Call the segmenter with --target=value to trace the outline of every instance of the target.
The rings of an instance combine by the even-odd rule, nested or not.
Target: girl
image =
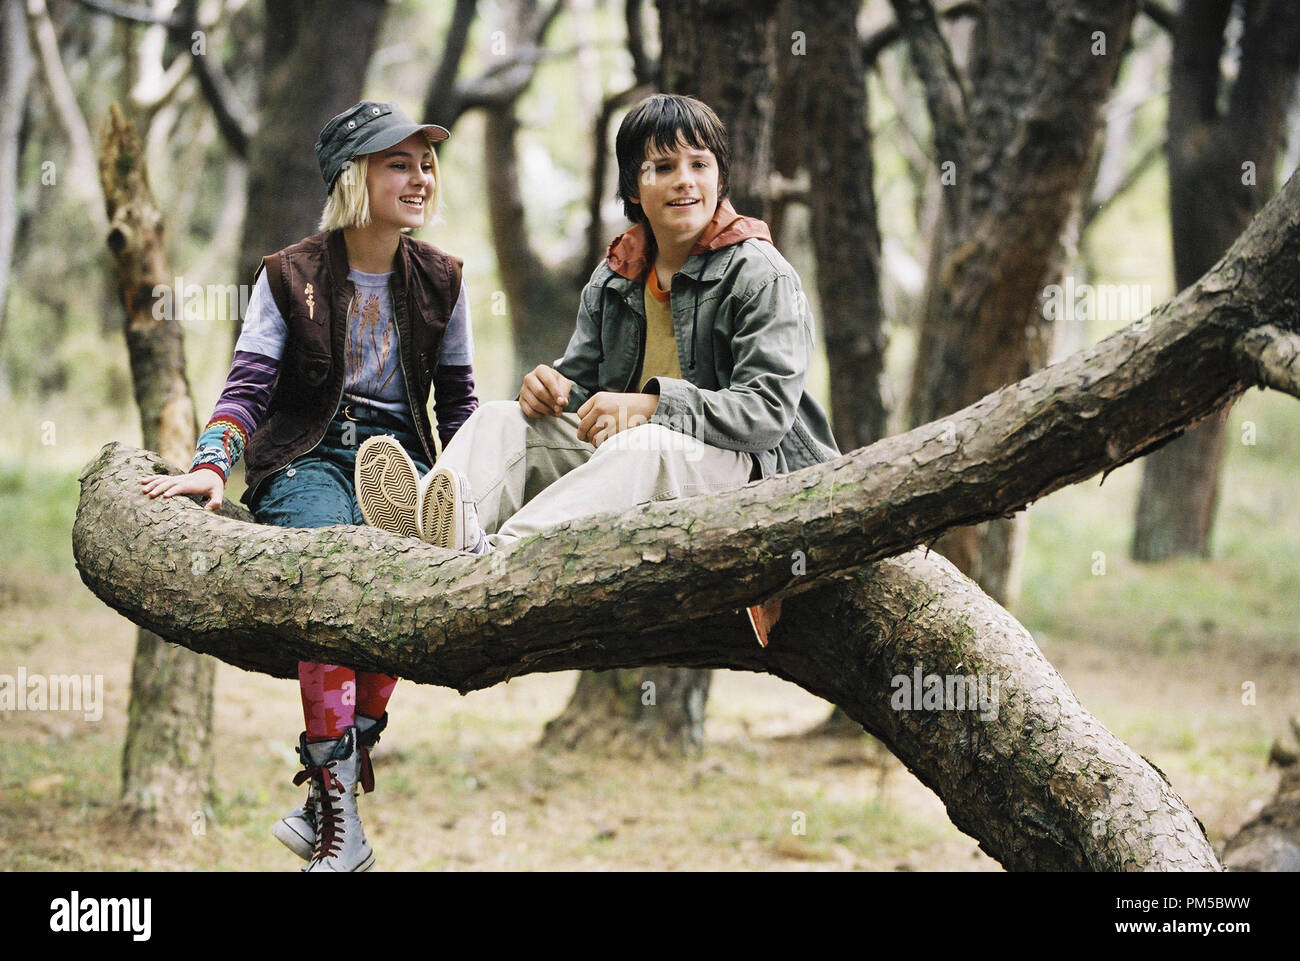
[[[207,509],[219,509],[229,471],[243,454],[248,488],[244,498],[258,522],[296,528],[369,522],[414,537],[414,505],[371,503],[363,513],[355,496],[359,477],[382,490],[404,490],[436,460],[426,405],[433,387],[437,427],[443,446],[475,409],[469,310],[459,260],[402,232],[428,223],[436,209],[440,184],[433,144],[449,136],[441,126],[415,124],[393,104],[363,101],[328,121],[315,147],[328,195],[318,234],[262,259],[224,390],[202,435],[189,474],[143,479],[148,496],[203,495]],[[338,666],[300,662],[299,677],[306,727],[299,743],[304,769],[293,782],[309,781],[308,801],[276,824],[274,835],[308,862],[305,871],[368,871],[375,861],[356,810],[357,785],[373,790],[369,752],[387,722],[386,706],[397,678]],[[383,434],[394,439],[370,445],[359,459],[360,444]]]

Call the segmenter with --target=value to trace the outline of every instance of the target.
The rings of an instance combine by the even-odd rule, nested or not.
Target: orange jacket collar
[[[760,239],[771,243],[771,235],[766,223],[758,219],[739,215],[729,200],[723,199],[692,250],[692,255],[720,249],[751,239]],[[655,250],[652,234],[646,224],[638,224],[613,240],[607,249],[606,262],[613,271],[629,280],[641,282],[653,261]]]

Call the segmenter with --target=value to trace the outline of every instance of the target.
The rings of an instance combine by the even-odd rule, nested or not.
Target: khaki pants
[[[602,444],[599,449],[577,439],[578,416],[572,413],[533,420],[525,416],[515,400],[482,404],[458,431],[436,464],[457,469],[468,481],[476,503],[479,522],[495,549],[573,518],[611,510],[628,509],[645,503],[735,489],[749,482],[755,464],[749,454],[716,448],[657,424],[646,424],[625,430]]]

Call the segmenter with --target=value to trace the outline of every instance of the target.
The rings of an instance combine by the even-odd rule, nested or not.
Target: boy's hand
[[[519,403],[524,414],[531,418],[561,415],[568,403],[569,393],[572,383],[556,370],[546,365],[538,365],[525,377],[519,393]]]
[[[154,475],[141,479],[143,492],[151,498],[198,494],[206,497],[205,510],[217,511],[222,505],[225,482],[218,472],[207,469],[199,469],[183,475]]]
[[[591,443],[598,448],[603,442],[621,431],[647,423],[657,408],[659,397],[654,394],[598,392],[590,397],[577,411],[580,421],[577,435],[579,440]]]

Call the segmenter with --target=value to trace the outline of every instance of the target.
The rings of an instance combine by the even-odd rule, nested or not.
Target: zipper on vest
[[[295,460],[312,452],[319,446],[327,433],[342,400],[346,385],[346,369],[345,369],[333,410],[322,432],[312,446],[305,451],[290,458],[287,462],[268,472],[258,484],[259,488],[276,473],[288,466]],[[349,300],[347,310],[345,314],[345,324],[350,321],[353,304],[355,300],[355,291]],[[346,326],[344,327],[345,349],[344,353],[346,354]],[[254,491],[249,493],[249,501],[253,499]]]
[[[393,326],[397,334],[399,350],[399,367],[403,367],[403,377],[405,390],[408,398],[408,406],[415,422],[416,432],[419,436],[421,445],[425,452],[432,469],[435,459],[425,441],[424,433],[419,429],[417,409],[414,403],[413,396],[410,390],[410,378],[402,361],[406,355],[403,348],[400,324],[397,320],[397,311],[394,307],[393,316]],[[407,297],[407,307],[411,306]],[[408,321],[410,316],[408,311]]]

